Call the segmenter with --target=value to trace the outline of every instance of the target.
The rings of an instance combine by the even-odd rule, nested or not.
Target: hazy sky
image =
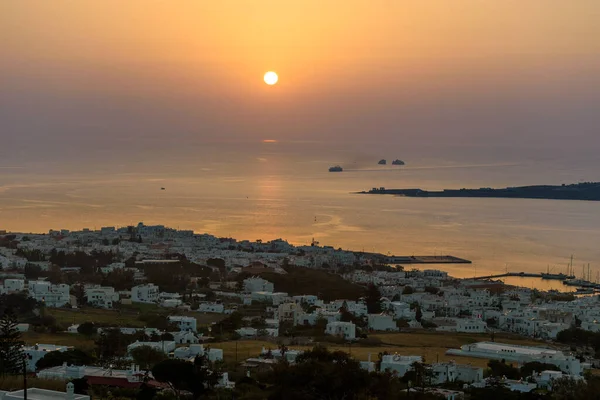
[[[262,139],[403,142],[417,141],[445,143],[578,143],[600,146],[600,2],[596,0],[401,0],[1,0],[0,13],[0,156],[28,153],[45,154],[51,148],[80,149],[90,143],[119,147],[125,142],[175,141],[179,143],[226,140],[258,141]],[[263,73],[274,69],[280,76],[279,84],[270,88],[262,82]]]

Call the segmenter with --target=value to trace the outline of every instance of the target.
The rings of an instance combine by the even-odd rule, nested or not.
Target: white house
[[[419,356],[411,356],[389,355],[384,355],[380,365],[380,369],[382,372],[388,370],[391,372],[396,372],[400,378],[401,377],[404,376],[407,372],[413,369],[412,364],[416,362],[422,362],[422,358]]]
[[[183,305],[183,301],[180,299],[164,299],[160,304],[161,307],[170,308],[175,308],[179,307]]]
[[[555,365],[567,374],[577,376],[582,375],[582,367],[580,361],[572,355],[566,355],[560,351],[539,347],[512,345],[495,342],[480,342],[461,346],[461,349],[450,349],[445,353],[449,355],[453,355],[500,360],[514,361],[520,364],[536,361]]]
[[[460,381],[467,383],[473,383],[483,381],[483,369],[469,365],[457,364],[454,362],[448,362],[446,363],[435,363],[431,365],[432,379],[432,384],[436,385],[448,382]]]
[[[127,346],[127,352],[130,353],[134,349],[138,347],[147,346],[159,351],[161,351],[167,354],[175,350],[176,346],[175,341],[170,341],[148,342],[143,342],[137,341]]]
[[[263,358],[267,358],[271,357],[275,359],[281,359],[284,357],[288,362],[293,363],[299,355],[303,353],[303,350],[299,350],[287,349],[282,355],[281,349],[267,349],[263,347],[260,356]]]
[[[400,331],[396,323],[390,315],[384,314],[368,314],[368,325],[369,329],[377,331]]]
[[[257,291],[251,293],[251,297],[252,301],[265,302],[269,304],[278,305],[284,302],[288,298],[288,294],[283,292],[275,292]]]
[[[250,327],[244,327],[237,329],[235,332],[242,337],[253,337],[257,336],[258,330],[258,329]]]
[[[65,284],[60,284],[54,285],[46,281],[30,281],[28,285],[29,289],[29,296],[36,300],[44,303],[48,307],[61,307],[70,302],[70,297],[69,286]]]
[[[28,388],[26,392],[27,398],[32,399],[78,400],[90,400],[90,396],[77,394],[74,393],[75,388],[73,383],[69,382],[66,386],[66,392],[52,391],[52,390],[33,388]],[[25,398],[24,390],[11,391],[13,392],[0,391],[0,399],[5,400],[20,400]]]
[[[189,360],[196,357],[198,355],[203,355],[207,356],[208,360],[213,362],[223,360],[223,349],[207,348],[200,344],[193,344],[187,347],[180,347],[174,350],[174,357],[180,359]]]
[[[87,303],[94,306],[109,309],[113,307],[113,304],[119,301],[119,295],[115,291],[113,287],[85,287],[85,295],[87,299]]]
[[[347,340],[352,340],[356,338],[356,327],[354,323],[348,322],[335,321],[333,322],[329,322],[326,327],[325,333],[329,335],[338,336],[342,337]]]
[[[168,318],[169,322],[175,323],[179,327],[180,331],[197,332],[197,322],[196,318],[184,316],[169,316]]]
[[[21,279],[5,279],[3,286],[5,295],[6,294],[10,293],[21,292],[25,290],[25,281]]]
[[[456,331],[463,333],[485,333],[487,329],[487,323],[479,319],[456,319]]]
[[[198,312],[212,313],[223,313],[224,311],[224,305],[219,303],[200,303],[199,305]]]
[[[114,271],[118,269],[122,269],[121,270],[125,268],[125,263],[119,262],[115,262],[117,263],[112,263],[104,267],[101,267],[101,269],[102,273],[106,274]]]
[[[295,317],[297,313],[303,309],[296,303],[283,303],[278,306],[277,311],[277,318],[281,321],[295,321],[297,317]]]
[[[415,312],[410,309],[410,304],[403,302],[396,301],[398,302],[391,302],[388,304],[388,308],[394,315],[394,319],[405,319],[412,320],[415,316]]]
[[[135,286],[131,289],[131,301],[133,302],[150,303],[154,303],[158,302],[159,292],[159,287],[151,283]]]
[[[47,353],[56,351],[64,352],[70,349],[73,349],[73,347],[67,346],[60,346],[48,344],[37,344],[33,346],[24,346],[23,349],[27,362],[27,367],[28,371],[35,371],[37,362],[43,358]]]
[[[181,331],[177,332],[173,332],[172,334],[173,336],[173,340],[178,344],[195,344],[199,343],[199,339],[198,338],[193,332],[189,331]]]
[[[252,277],[244,280],[243,283],[244,288],[244,292],[248,293],[257,292],[274,292],[274,285],[270,282],[259,277]]]

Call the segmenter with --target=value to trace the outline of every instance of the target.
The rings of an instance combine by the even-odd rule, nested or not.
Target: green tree
[[[280,363],[275,366],[273,371],[268,377],[268,382],[271,386],[272,393],[268,398],[272,400],[287,399],[291,400],[346,399],[369,398],[365,396],[368,391],[369,381],[369,376],[368,372],[360,368],[359,362],[351,358],[346,352],[340,351],[331,352],[323,346],[316,346],[313,350],[307,351],[297,357],[294,366],[287,363]]]
[[[125,356],[127,350],[127,346],[134,341],[133,335],[126,335],[121,333],[119,329],[105,329],[97,337],[95,341],[96,345],[96,353],[98,358],[104,361],[112,360],[116,358]]]
[[[422,312],[421,307],[417,307],[416,310],[415,315],[415,319],[417,322],[421,322],[422,320]]]
[[[97,331],[97,329],[94,323],[92,322],[85,322],[81,324],[80,324],[77,329],[78,333],[79,333],[86,336],[90,336],[94,335]]]
[[[557,371],[561,371],[556,365],[538,362],[528,362],[523,365],[520,369],[520,373],[523,378],[526,378],[532,375],[533,371],[539,372],[548,370]]]
[[[25,267],[24,272],[25,278],[29,280],[34,280],[41,276],[42,274],[42,269],[39,265],[31,264],[27,263]]]
[[[40,370],[57,366],[63,365],[63,363],[67,363],[67,365],[89,365],[94,363],[95,359],[93,356],[79,349],[73,349],[62,352],[56,351],[46,353],[36,364],[36,369]]]
[[[517,379],[521,378],[521,373],[519,369],[511,365],[507,365],[504,359],[500,361],[496,360],[490,360],[488,363],[489,375],[493,377],[505,377],[509,379]]]
[[[3,316],[6,311],[12,312],[20,318],[27,318],[35,316],[35,312],[39,307],[39,303],[35,299],[31,298],[25,293],[13,293],[0,296],[0,317]]]
[[[167,359],[155,365],[152,369],[152,373],[155,379],[161,382],[167,383],[174,391],[179,399],[182,391],[188,391],[192,393],[194,400],[205,394],[213,390],[214,387],[219,381],[221,374],[210,369],[207,364],[206,358],[202,357],[197,357],[193,363],[175,359]]]
[[[21,339],[21,335],[17,327],[17,322],[16,315],[10,310],[6,310],[0,320],[0,375],[18,373],[22,370],[24,360],[22,351],[22,347],[24,343]]]
[[[136,364],[146,369],[150,369],[160,362],[167,358],[165,354],[161,351],[149,346],[139,346],[132,350],[131,350],[130,354]]]
[[[598,399],[598,392],[593,393],[590,389],[592,387],[592,382],[587,383],[583,381],[566,377],[561,379],[555,380],[552,384],[552,399],[561,400],[571,400]],[[596,388],[597,390],[597,383]]]
[[[379,290],[376,285],[370,284],[367,289],[365,300],[367,306],[367,310],[369,314],[376,314],[381,313],[382,309],[381,300],[381,294]]]
[[[410,286],[405,286],[403,289],[402,294],[405,295],[409,295],[414,293],[414,289]]]

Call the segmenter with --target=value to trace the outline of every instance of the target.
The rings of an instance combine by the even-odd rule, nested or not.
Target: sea
[[[599,180],[600,162],[596,148],[505,144],[476,145],[467,143],[361,143],[271,140],[227,141],[173,141],[164,138],[140,143],[127,140],[92,144],[75,151],[68,147],[56,145],[43,154],[29,155],[24,149],[5,152],[0,160],[0,230],[23,232],[46,232],[50,229],[98,229],[103,226],[123,226],[142,222],[239,239],[266,240],[281,238],[299,246],[313,242],[338,248],[398,255],[451,255],[471,260],[472,264],[437,266],[457,277],[469,277],[513,271],[566,273],[572,257],[575,275],[589,274],[595,281],[600,273],[600,202],[519,199],[419,198],[356,194],[374,187],[427,189],[501,187],[535,184],[560,184]],[[565,289],[559,281],[513,278],[506,282],[544,289]],[[401,167],[389,165],[396,157],[407,163]],[[344,172],[330,173],[328,167],[342,165]],[[387,159],[388,165],[378,165],[379,159]]]

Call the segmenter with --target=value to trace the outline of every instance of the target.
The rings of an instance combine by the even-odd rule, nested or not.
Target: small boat
[[[405,162],[399,159],[397,159],[392,162],[392,165],[405,165]]]
[[[165,190],[165,188],[163,187],[161,187],[161,190]]]
[[[342,172],[343,170],[343,168],[341,166],[337,165],[329,168],[329,172]]]
[[[377,163],[380,165],[386,165],[387,163],[388,162],[384,159],[382,159]]]

